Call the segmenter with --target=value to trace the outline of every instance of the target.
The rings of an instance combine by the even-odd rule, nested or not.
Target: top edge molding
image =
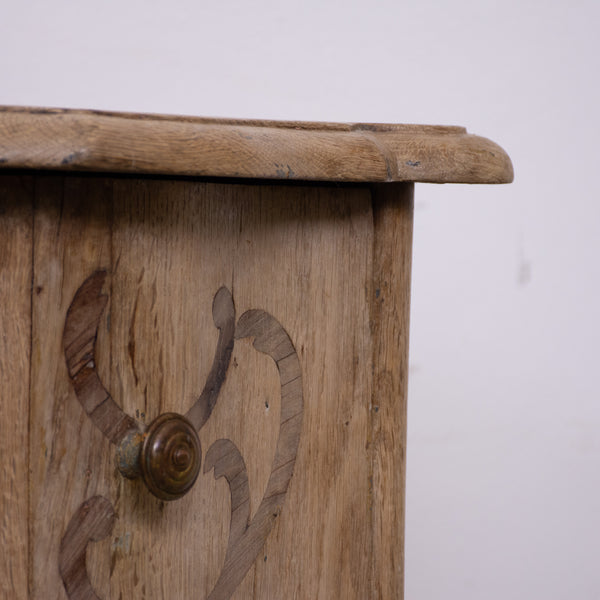
[[[149,174],[190,176],[345,182],[510,183],[513,178],[513,168],[509,157],[501,147],[486,138],[470,134],[462,127],[424,125],[280,121],[225,119],[48,108],[0,107],[0,168]]]

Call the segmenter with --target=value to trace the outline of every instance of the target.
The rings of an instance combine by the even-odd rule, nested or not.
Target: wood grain
[[[0,107],[0,168],[17,168],[249,178],[332,181],[471,183],[507,183],[513,180],[513,169],[509,158],[498,145],[482,137],[467,134],[465,128],[419,125],[310,123],[215,119],[87,111],[10,107]]]
[[[239,256],[236,268],[236,303],[241,311],[243,307],[262,307],[284,324],[298,351],[304,381],[304,411],[302,440],[284,508],[265,544],[263,560],[256,561],[252,598],[370,598],[369,460],[366,450],[368,434],[368,400],[371,395],[371,347],[367,287],[371,277],[373,232],[369,193],[366,189],[301,188],[286,191],[290,202],[277,202],[278,187],[262,190],[262,201],[244,215],[243,239],[251,239],[251,251]],[[255,391],[249,398],[260,393],[260,379],[250,382]],[[256,285],[260,281],[269,281],[269,286]]]
[[[63,336],[64,353],[68,372],[76,394],[84,410],[96,427],[114,444],[118,444],[125,436],[139,432],[139,427],[136,421],[119,407],[104,386],[97,372],[95,350],[100,320],[108,302],[108,297],[101,293],[107,273],[102,270],[98,270],[88,277],[77,291],[67,311]]]
[[[28,520],[29,466],[28,437],[31,325],[32,237],[33,211],[33,180],[29,177],[0,175],[0,424],[0,597],[18,600],[28,598]]]
[[[66,178],[50,175],[36,177],[35,194],[32,318],[30,478],[31,576],[30,598],[44,600],[65,599],[65,593],[58,569],[58,559],[61,540],[73,515],[86,499],[98,495],[111,499],[115,498],[114,447],[94,425],[78,401],[72,386],[65,363],[62,338],[67,310],[76,291],[89,274],[111,263],[110,230],[112,182],[95,179]],[[88,564],[89,576],[100,597],[107,598],[110,569],[110,539],[93,545],[104,552]],[[98,367],[101,378],[111,388],[108,369],[111,359],[106,342],[107,322],[103,320],[98,333]]]
[[[222,286],[233,291],[231,263],[239,229],[237,211],[231,211],[224,187],[192,182],[149,180],[115,179],[113,190],[111,293],[111,393],[126,412],[147,425],[164,412],[187,413],[194,406],[214,371],[215,353],[221,333],[214,323],[233,320],[226,303],[214,305],[215,294]],[[164,503],[151,496],[140,481],[122,481],[117,497],[110,497],[119,516],[113,534],[116,544],[111,558],[110,597],[182,598],[193,594],[205,599],[214,586],[225,557],[230,516],[228,485],[222,480],[217,483],[211,475],[200,475],[194,486],[186,496],[174,502]],[[200,432],[201,446],[205,450],[218,438],[229,437],[230,429],[221,427],[217,438],[207,439],[206,431],[228,397],[222,388],[211,413],[209,403],[202,406],[196,425],[209,418]],[[232,425],[244,415],[231,416]]]
[[[370,407],[370,440],[372,491],[372,565],[371,578],[374,598],[402,598],[404,589],[404,539],[405,505],[408,358],[413,208],[413,184],[396,184],[392,185],[377,185],[372,187],[374,232],[373,275],[370,293],[371,318],[373,335],[373,391]]]
[[[65,587],[66,592],[70,600],[101,600],[92,587],[87,573],[86,554],[88,543],[101,541],[110,535],[114,525],[115,517],[114,509],[109,501],[101,496],[95,496],[81,504],[73,516],[61,541],[59,553],[59,571]]]
[[[404,428],[405,350],[406,288],[410,265],[396,265],[410,245],[409,185],[391,186],[389,198],[367,187],[259,185],[69,175],[38,177],[35,202],[31,447],[32,598],[65,598],[59,570],[60,544],[81,504],[98,494],[112,504],[117,517],[110,537],[86,547],[89,585],[100,598],[208,598],[214,589],[216,598],[396,598],[401,594],[402,514]],[[225,476],[216,480],[210,471],[201,474],[193,489],[179,501],[164,503],[150,495],[141,481],[124,480],[115,469],[114,446],[93,423],[73,391],[63,351],[63,330],[70,303],[83,281],[99,269],[107,272],[103,286],[107,304],[98,323],[94,360],[99,376],[117,406],[144,426],[165,411],[184,414],[194,406],[217,364],[229,344],[219,341],[233,314],[241,314],[228,369],[216,402],[202,409],[201,445],[209,449],[203,466]],[[224,287],[232,292],[227,303],[214,302],[216,292]],[[244,474],[235,490],[228,483],[243,466]],[[230,452],[232,466],[218,460]]]
[[[214,408],[229,366],[234,343],[235,323],[235,308],[230,291],[225,287],[221,287],[217,292],[213,301],[212,313],[215,326],[219,329],[219,337],[212,366],[201,394],[185,415],[198,431],[206,423]]]
[[[208,451],[204,471],[215,470],[215,479],[224,476],[228,482],[231,498],[231,523],[225,562],[208,600],[226,600],[230,598],[243,579],[261,551],[276,519],[280,515],[294,468],[301,432],[303,407],[302,376],[297,353],[288,335],[279,322],[266,312],[255,309],[246,312],[241,316],[236,329],[236,338],[254,337],[254,348],[272,358],[277,365],[281,384],[280,422],[276,448],[271,471],[264,495],[254,516],[250,519],[250,494],[246,465],[236,446],[229,440],[217,440]]]

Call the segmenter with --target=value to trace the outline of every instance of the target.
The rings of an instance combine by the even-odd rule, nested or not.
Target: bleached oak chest
[[[408,330],[414,182],[502,183],[512,180],[511,162],[499,146],[456,127],[258,122],[35,109],[0,108],[0,504],[0,596],[8,598],[299,599],[402,598]]]

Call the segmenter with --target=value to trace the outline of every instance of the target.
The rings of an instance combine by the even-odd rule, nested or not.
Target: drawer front
[[[1,177],[3,238],[2,321],[4,336],[1,351],[3,388],[13,400],[2,399],[1,418],[15,427],[3,435],[3,449],[16,458],[1,474],[12,490],[4,499],[5,533],[15,552],[7,566],[13,577],[12,590],[37,598],[211,598],[342,598],[401,597],[402,579],[406,364],[413,186],[401,183],[390,187],[232,184],[228,182],[34,174]],[[186,484],[169,482],[192,464],[196,470]]]

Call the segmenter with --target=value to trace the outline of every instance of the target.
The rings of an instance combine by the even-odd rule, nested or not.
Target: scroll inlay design
[[[100,541],[110,535],[114,526],[115,514],[112,504],[105,498],[101,496],[94,496],[81,504],[71,519],[61,542],[59,554],[59,569],[68,597],[73,599],[100,600],[99,596],[94,592],[88,577],[86,567],[86,551],[88,543]]]
[[[303,405],[302,379],[300,363],[292,341],[282,325],[270,314],[261,310],[249,310],[242,315],[236,325],[233,299],[228,289],[222,286],[215,295],[212,308],[214,324],[220,331],[212,367],[203,390],[183,419],[199,431],[207,421],[215,406],[228,370],[235,339],[254,338],[253,346],[256,350],[269,356],[276,364],[279,374],[281,390],[281,407],[278,438],[266,491],[254,516],[250,520],[250,491],[245,461],[232,440],[220,439],[212,444],[205,457],[203,471],[207,473],[214,468],[215,479],[225,477],[230,489],[231,515],[229,536],[224,564],[208,600],[226,600],[230,598],[258,556],[282,509],[295,464],[302,427]],[[95,353],[98,327],[109,298],[101,293],[106,277],[106,271],[96,271],[84,282],[76,293],[66,315],[63,342],[68,372],[80,404],[95,426],[121,451],[119,458],[131,461],[121,472],[137,476],[138,448],[146,435],[146,427],[124,412],[113,399],[102,383],[96,369]],[[115,518],[113,506],[106,498],[95,496],[82,503],[70,522],[61,542],[59,568],[68,597],[72,600],[97,599],[86,572],[85,551],[88,541],[97,541],[110,534]]]

